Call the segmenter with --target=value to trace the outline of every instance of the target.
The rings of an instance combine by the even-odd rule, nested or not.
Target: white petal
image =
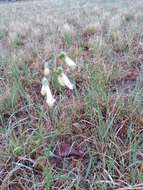
[[[65,56],[65,63],[70,67],[74,69],[76,67],[76,63],[70,58],[67,56]]]
[[[73,85],[68,78],[63,72],[58,78],[59,83],[63,86],[67,86],[69,89],[73,90],[74,85],[73,87]]]
[[[42,82],[41,94],[44,96],[45,96],[47,91],[46,88],[48,84],[48,81],[46,77],[43,77]]]
[[[44,97],[46,94],[46,87],[43,85],[41,89],[41,93]]]
[[[49,67],[49,66],[48,62],[45,62],[44,67],[44,76],[48,76],[50,72]]]
[[[58,82],[59,82],[61,86],[65,86],[65,82],[64,82],[62,77],[60,76],[58,76]]]
[[[50,72],[49,68],[48,67],[44,69],[44,76],[48,76]]]
[[[52,95],[51,91],[48,85],[46,87],[46,93],[47,99],[46,100],[47,104],[51,107],[54,105],[55,101],[56,101]]]
[[[50,99],[49,98],[48,96],[46,102],[47,103],[49,107],[53,107],[56,100],[54,98]]]

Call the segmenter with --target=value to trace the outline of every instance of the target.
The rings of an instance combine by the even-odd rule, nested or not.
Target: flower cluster
[[[52,94],[49,84],[50,76],[52,74],[49,68],[49,66],[47,62],[46,62],[44,66],[44,76],[42,82],[41,94],[44,96],[46,96],[46,101],[49,107],[53,107],[54,103],[55,105],[56,100]],[[70,89],[71,90],[75,89],[74,88],[74,86],[70,81],[68,77],[64,72],[62,67],[58,67],[56,70],[57,76],[57,80],[59,84],[60,85],[64,87],[66,87]],[[74,69],[76,68],[76,63],[70,58],[69,58],[65,52],[61,52],[60,56],[59,56],[61,60],[62,61],[69,67],[73,70]]]

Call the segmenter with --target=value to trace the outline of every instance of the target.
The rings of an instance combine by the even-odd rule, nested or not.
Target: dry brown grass
[[[143,49],[142,35],[143,23],[142,25],[143,16],[142,12],[143,8],[141,0],[134,1],[134,2],[127,1],[109,2],[87,1],[82,0],[78,2],[59,0],[61,1],[37,1],[19,2],[4,4],[0,4],[0,118],[0,189],[4,190],[23,189],[42,190],[77,189],[123,190],[132,189],[143,189],[142,153],[143,107],[142,103],[143,93],[143,83],[142,79],[143,73],[142,57]],[[78,64],[77,69],[72,73],[65,67],[66,71],[70,77],[76,88],[73,92],[64,88],[59,88],[53,75],[50,84],[54,96],[57,102],[53,109],[49,109],[40,93],[44,64],[46,60],[52,69],[55,69],[62,64],[59,58],[60,51],[66,51],[71,58]]]

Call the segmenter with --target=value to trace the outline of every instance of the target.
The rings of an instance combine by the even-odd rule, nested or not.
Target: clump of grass
[[[39,3],[38,1],[34,3],[29,2],[11,3],[0,6],[0,15],[2,27],[0,34],[0,125],[0,168],[1,172],[0,187],[2,189],[61,189],[101,189],[105,190],[112,189],[142,189],[142,184],[143,180],[142,173],[142,109],[143,111],[142,102],[142,28],[142,3],[138,10],[139,3],[135,2],[134,7],[129,3],[127,11],[125,2],[118,2],[106,4],[101,3],[97,7],[97,2],[92,2],[76,4],[71,1],[67,3],[62,1],[60,5],[55,1],[50,4],[44,1]],[[40,93],[41,87],[41,79],[43,75],[43,67],[45,77],[49,79],[48,83],[56,99],[56,103],[51,110],[49,109]],[[59,73],[56,67],[62,67],[74,86],[73,92],[63,86],[63,82],[63,78],[58,79]],[[75,68],[70,73],[68,65],[75,65],[64,52],[59,56],[59,53],[63,50],[69,54],[77,64]],[[62,143],[64,146],[62,154],[58,148]],[[48,63],[48,67],[44,67],[45,62]],[[59,80],[62,85],[59,87]],[[80,156],[80,151],[84,153]],[[66,147],[70,147],[70,151]],[[74,156],[75,152],[78,156]]]
[[[97,22],[98,23],[90,23],[90,24],[85,27],[87,28],[84,28],[83,35],[85,36],[89,36],[87,37],[94,35],[94,34],[98,34],[102,33],[102,25],[101,24]]]

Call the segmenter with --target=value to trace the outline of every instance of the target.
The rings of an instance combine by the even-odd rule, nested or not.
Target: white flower
[[[44,71],[44,76],[48,76],[50,72],[49,68],[45,68]]]
[[[41,93],[44,97],[45,95],[47,99],[46,100],[46,101],[50,108],[51,107],[54,105],[54,104],[56,100],[54,98],[51,92],[50,88],[48,84],[48,80],[44,77],[42,81],[42,84]]]
[[[66,64],[73,69],[75,69],[76,65],[76,64],[71,58],[67,56],[65,52],[61,52],[60,56],[61,60],[62,58]]]
[[[46,62],[44,66],[44,76],[46,76],[47,77],[50,73],[50,71],[48,67],[48,63]]]
[[[42,85],[41,92],[41,93],[44,97],[46,94],[46,86]]]
[[[55,102],[56,101],[52,95],[51,91],[48,85],[46,88],[46,94],[47,98],[46,101],[49,106],[49,107],[53,107],[53,106]]]
[[[58,83],[59,81],[60,85],[65,86],[72,90],[73,90],[74,86],[73,85],[68,78],[64,73],[61,73],[58,77]]]
[[[76,67],[76,63],[70,58],[67,56],[65,56],[65,63],[70,67],[74,69]]]
[[[44,96],[46,95],[46,86],[48,85],[48,81],[46,77],[43,77],[42,82],[41,94]]]

